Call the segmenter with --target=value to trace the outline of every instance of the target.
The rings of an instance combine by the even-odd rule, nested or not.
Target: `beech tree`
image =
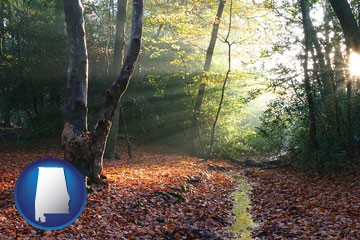
[[[88,130],[87,121],[87,97],[88,75],[88,60],[86,44],[86,38],[83,13],[83,8],[80,0],[63,0],[65,17],[67,28],[69,51],[69,61],[67,91],[67,98],[65,110],[65,122],[61,138],[64,151],[64,157],[75,166],[90,183],[102,183],[101,173],[103,168],[103,156],[107,138],[111,127],[111,122],[119,101],[124,92],[125,92],[137,62],[141,45],[142,28],[143,0],[133,0],[131,38],[126,58],[118,76],[106,91],[105,98],[96,121],[92,130]]]

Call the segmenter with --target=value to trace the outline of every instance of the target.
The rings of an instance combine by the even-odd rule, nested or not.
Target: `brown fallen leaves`
[[[252,183],[253,187],[251,192],[252,206],[252,212],[254,220],[259,225],[252,235],[258,239],[356,239],[360,239],[360,181],[358,176],[351,176],[347,179],[341,178],[332,178],[328,176],[320,176],[316,174],[307,174],[291,170],[249,170],[246,175]]]
[[[236,186],[230,175],[238,174],[236,168],[222,162],[206,162],[180,154],[162,154],[143,148],[134,150],[134,158],[130,160],[123,154],[120,161],[105,161],[104,173],[109,180],[110,188],[96,191],[90,194],[84,212],[72,225],[57,231],[45,231],[34,228],[25,222],[15,208],[13,190],[16,179],[23,168],[32,161],[46,157],[62,157],[62,151],[52,149],[33,152],[0,152],[0,239],[12,239],[17,238],[30,239],[169,239],[235,239],[234,235],[228,230],[233,220],[232,210],[233,206],[232,195]],[[251,169],[244,172],[252,187],[250,197],[252,202],[250,211],[257,226],[252,232],[255,239],[360,239],[360,188],[359,175],[346,178],[334,178],[290,170],[274,169],[265,170]]]
[[[99,190],[88,195],[87,205],[81,216],[71,225],[62,230],[54,231],[45,231],[34,228],[25,222],[15,208],[13,193],[13,188],[17,177],[23,168],[32,161],[45,157],[62,157],[61,151],[55,150],[33,153],[25,152],[15,153],[17,152],[0,153],[0,239],[17,238],[58,238],[66,239],[70,238],[83,239],[93,238],[98,239],[230,239],[234,236],[227,228],[233,220],[231,211],[233,206],[231,194],[234,190],[234,183],[229,176],[222,171],[211,169],[208,164],[200,160],[183,155],[175,154],[161,154],[137,149],[133,154],[134,156],[132,160],[105,161],[104,173],[108,178],[110,185],[109,189]],[[126,159],[124,154],[121,159]]]

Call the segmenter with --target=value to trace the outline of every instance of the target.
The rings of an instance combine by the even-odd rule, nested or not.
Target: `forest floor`
[[[120,160],[112,161],[105,161],[104,172],[110,182],[110,187],[95,191],[88,195],[87,204],[81,216],[71,225],[61,230],[53,231],[45,231],[37,229],[27,224],[17,211],[14,202],[13,189],[17,178],[24,167],[32,161],[46,157],[62,158],[62,152],[55,144],[42,147],[37,145],[34,150],[20,150],[13,147],[0,151],[0,239],[20,238],[25,239],[39,238],[114,239],[250,239],[246,229],[235,229],[239,235],[235,236],[232,225],[235,219],[234,214],[243,221],[254,222],[243,226],[255,226],[251,230],[253,239],[357,239],[360,234],[360,179],[359,174],[350,173],[342,176],[309,174],[289,169],[268,169],[246,168],[221,160],[205,161],[179,153],[166,151],[160,147],[133,146],[133,159],[128,159],[125,153],[120,155]],[[246,214],[235,211],[234,196],[248,189],[245,196],[250,198],[249,202],[244,201],[245,206],[240,207]],[[238,187],[250,182],[251,188]]]

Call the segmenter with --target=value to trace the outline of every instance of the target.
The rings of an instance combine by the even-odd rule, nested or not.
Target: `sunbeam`
[[[360,76],[360,55],[358,53],[354,52],[353,51],[350,55],[349,69],[352,76]]]

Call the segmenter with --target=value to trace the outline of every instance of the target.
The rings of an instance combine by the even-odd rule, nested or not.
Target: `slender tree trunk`
[[[360,2],[359,0],[357,8],[358,10],[358,25],[360,28]]]
[[[127,128],[127,126],[125,118],[124,110],[121,104],[120,103],[121,114],[123,122],[124,129],[125,135],[125,139],[127,144],[128,156],[130,158],[132,158],[132,153],[130,140]]]
[[[127,55],[119,75],[106,91],[106,98],[101,108],[99,115],[91,132],[87,130],[86,118],[87,106],[87,59],[85,39],[85,33],[83,21],[83,11],[81,1],[67,0],[63,0],[64,4],[65,17],[69,41],[70,60],[68,74],[68,96],[67,105],[65,109],[65,122],[62,137],[65,159],[73,163],[86,178],[92,182],[102,182],[101,175],[103,167],[103,156],[105,145],[111,126],[111,121],[121,96],[125,92],[135,67],[139,55],[141,44],[142,26],[143,0],[133,0],[131,39]]]
[[[204,72],[208,72],[210,69],[211,64],[214,51],[217,39],[219,27],[221,20],[222,16],[226,1],[224,0],[219,0],[219,4],[215,20],[214,19],[213,27],[210,40],[209,45],[207,49],[205,62],[203,70]]]
[[[212,151],[214,143],[215,136],[215,132],[217,124],[222,107],[225,94],[225,90],[227,82],[228,81],[231,70],[231,44],[229,41],[232,25],[232,11],[233,9],[232,0],[230,0],[230,9],[229,22],[227,35],[225,39],[225,43],[227,44],[228,50],[228,56],[227,54],[228,60],[228,69],[226,73],[222,87],[221,93],[221,97],[219,103],[218,109],[214,120],[211,134],[209,150],[207,159],[208,158],[212,155]]]
[[[160,24],[154,38],[157,39],[158,39],[164,26],[163,24]]]
[[[104,155],[105,158],[114,160],[119,158],[119,155],[116,148],[118,136],[119,124],[120,117],[119,108],[117,108],[114,114],[112,121],[112,123],[108,138],[107,139],[106,146],[105,150]]]
[[[315,111],[315,105],[312,92],[309,74],[308,65],[309,53],[311,42],[311,35],[308,28],[310,16],[309,15],[308,0],[300,0],[301,9],[303,21],[304,36],[305,42],[305,46],[304,69],[304,78],[305,92],[307,100],[308,105],[309,123],[309,136],[311,145],[314,155],[315,163],[318,170],[321,170],[322,166],[318,156],[319,146],[317,138],[316,118]]]
[[[217,39],[219,27],[221,20],[226,1],[227,0],[219,0],[219,4],[215,20],[214,21],[210,40],[209,45],[207,49],[205,63],[203,68],[202,79],[206,78],[208,72],[209,72],[213,55]],[[199,128],[199,120],[201,107],[202,105],[205,92],[206,85],[205,83],[201,83],[199,87],[196,99],[194,103],[194,107],[193,122],[192,127],[193,125],[193,129],[195,129]],[[193,146],[194,148],[194,144],[192,144]]]
[[[350,158],[354,157],[355,150],[354,149],[354,143],[353,138],[354,140],[353,125],[353,113],[352,115],[353,107],[353,95],[352,82],[352,78],[351,74],[348,70],[344,70],[346,71],[346,85],[347,95],[346,108],[347,114],[346,119],[347,139],[347,148],[348,154]],[[349,64],[350,50],[351,49],[347,48],[346,53],[346,66],[350,65]]]
[[[309,17],[307,22],[306,22],[309,35],[309,37],[311,44],[310,48],[314,48],[316,55],[313,52],[314,69],[315,70],[316,68],[316,73],[314,70],[314,73],[320,77],[319,81],[321,82],[321,86],[323,87],[322,92],[322,97],[325,98],[330,94],[332,93],[332,85],[330,80],[331,78],[331,74],[330,70],[326,66],[325,60],[325,56],[322,50],[322,47],[319,40],[317,36],[317,33],[310,17]]]
[[[337,126],[337,130],[338,134],[341,138],[343,141],[345,138],[343,132],[341,129],[341,127],[343,124],[340,107],[339,106],[339,97],[340,93],[339,86],[344,86],[342,85],[343,83],[345,78],[343,68],[344,70],[345,65],[341,50],[341,47],[338,40],[334,40],[333,42],[334,50],[334,82],[335,102],[336,118]]]
[[[115,79],[117,74],[117,70],[120,68],[123,63],[124,58],[125,38],[125,28],[126,20],[127,4],[127,0],[118,0],[117,20],[116,25],[116,31],[114,47],[114,57],[113,61],[111,65],[110,73],[111,79]],[[119,106],[115,112],[114,116],[112,120],[112,125],[107,142],[106,147],[105,154],[105,158],[114,159],[119,157],[116,151],[117,140],[119,128],[120,118],[120,111]]]
[[[4,112],[4,127],[11,127],[11,111],[8,105],[9,104],[6,104]]]
[[[347,133],[348,131],[347,138],[347,143],[348,155],[349,157],[353,157],[354,156],[354,152],[353,133],[352,111],[353,94],[352,93],[352,81],[351,77],[348,77],[346,83],[347,94],[347,98],[346,105],[347,115],[346,119],[347,119],[346,123]]]
[[[358,12],[358,25],[360,28],[360,3],[359,1],[357,6]]]
[[[4,31],[5,26],[4,19],[5,19],[4,12],[5,6],[4,1],[1,1],[0,4],[0,58],[4,57],[3,56],[3,52],[5,41],[5,29]]]

